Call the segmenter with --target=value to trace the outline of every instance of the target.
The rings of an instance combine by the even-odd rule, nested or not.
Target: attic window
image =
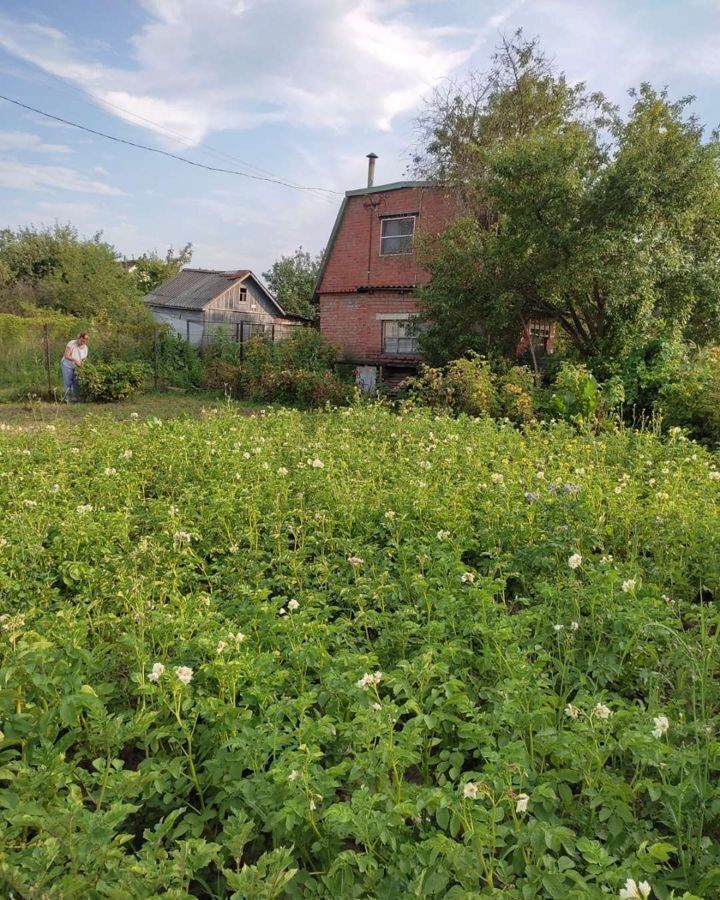
[[[218,299],[218,308],[231,311],[245,309],[244,305],[247,299],[247,289],[240,285],[233,285]]]
[[[387,218],[381,220],[380,256],[412,253],[415,227],[415,215]]]

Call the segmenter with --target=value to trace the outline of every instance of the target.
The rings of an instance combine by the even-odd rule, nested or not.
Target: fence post
[[[49,353],[49,341],[48,326],[46,322],[43,326],[43,337],[44,359],[47,379],[48,395],[48,400],[52,399],[52,390],[51,375]]]
[[[157,329],[153,327],[153,370],[154,390],[157,391],[159,384],[159,363],[158,358]]]
[[[275,323],[272,323],[271,328],[271,342],[274,343],[275,341]]]
[[[240,339],[239,337],[240,349],[240,359],[242,363],[244,356],[244,322],[241,320],[239,324],[239,331]]]

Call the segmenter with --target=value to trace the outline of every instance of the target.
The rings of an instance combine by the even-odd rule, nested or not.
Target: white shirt
[[[77,340],[71,340],[66,347],[66,354],[69,350],[70,359],[68,360],[64,355],[64,361],[68,362],[74,368],[77,364],[82,362],[88,356],[88,349],[87,345],[78,345]]]

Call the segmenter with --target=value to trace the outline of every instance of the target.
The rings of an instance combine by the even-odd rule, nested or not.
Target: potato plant
[[[270,411],[247,418],[225,409],[191,419],[119,422],[88,417],[81,432],[5,426],[0,433],[0,879],[1,895],[28,898],[450,898],[715,898],[720,884],[719,710],[720,460],[675,432],[664,442],[652,434],[614,429],[595,437],[562,424],[517,429],[490,421],[362,406],[322,412]]]

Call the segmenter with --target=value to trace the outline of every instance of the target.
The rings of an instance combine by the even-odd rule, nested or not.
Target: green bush
[[[720,443],[720,347],[711,347],[700,351],[690,358],[684,366],[676,370],[674,379],[667,382],[659,388],[656,409],[663,415],[664,425],[686,427],[694,437],[715,443]]]
[[[525,366],[514,366],[500,379],[499,398],[503,415],[515,422],[521,423],[530,421],[534,418],[536,386],[534,377],[531,371]]]
[[[688,347],[681,342],[663,339],[658,339],[634,350],[625,361],[621,376],[623,381],[627,406],[635,415],[642,414],[650,415],[658,404],[663,389],[669,384],[679,379],[688,363]]]
[[[342,383],[333,373],[327,372],[320,373],[301,369],[274,370],[267,371],[262,377],[251,382],[248,386],[247,396],[251,399],[262,402],[267,401],[291,404],[303,407],[322,406],[328,403],[335,405],[342,405],[348,402],[351,394],[351,387]]]
[[[487,361],[477,356],[473,356],[452,361],[442,369],[424,366],[417,377],[408,379],[406,383],[411,398],[421,403],[432,407],[449,409],[458,414],[463,413],[477,417],[496,415],[500,410],[500,404],[495,377]]]
[[[332,370],[337,358],[336,350],[323,338],[317,329],[304,327],[295,329],[290,338],[275,345],[278,364],[284,369],[301,369],[313,372],[324,372]]]
[[[116,402],[127,399],[143,387],[150,374],[149,367],[141,363],[117,363],[113,364],[105,363],[95,364],[87,362],[78,369],[78,379],[81,395],[84,400],[95,402]]]
[[[554,413],[558,416],[572,421],[587,422],[594,419],[600,405],[602,397],[601,388],[593,375],[586,366],[567,363],[563,363],[556,377],[551,396],[551,406]]]
[[[220,360],[216,360],[208,364],[205,368],[202,377],[202,386],[207,389],[228,392],[236,395],[239,391],[241,368],[231,363]]]
[[[159,374],[162,381],[179,387],[190,388],[200,386],[203,368],[199,352],[180,335],[169,331],[158,333],[156,348]]]

